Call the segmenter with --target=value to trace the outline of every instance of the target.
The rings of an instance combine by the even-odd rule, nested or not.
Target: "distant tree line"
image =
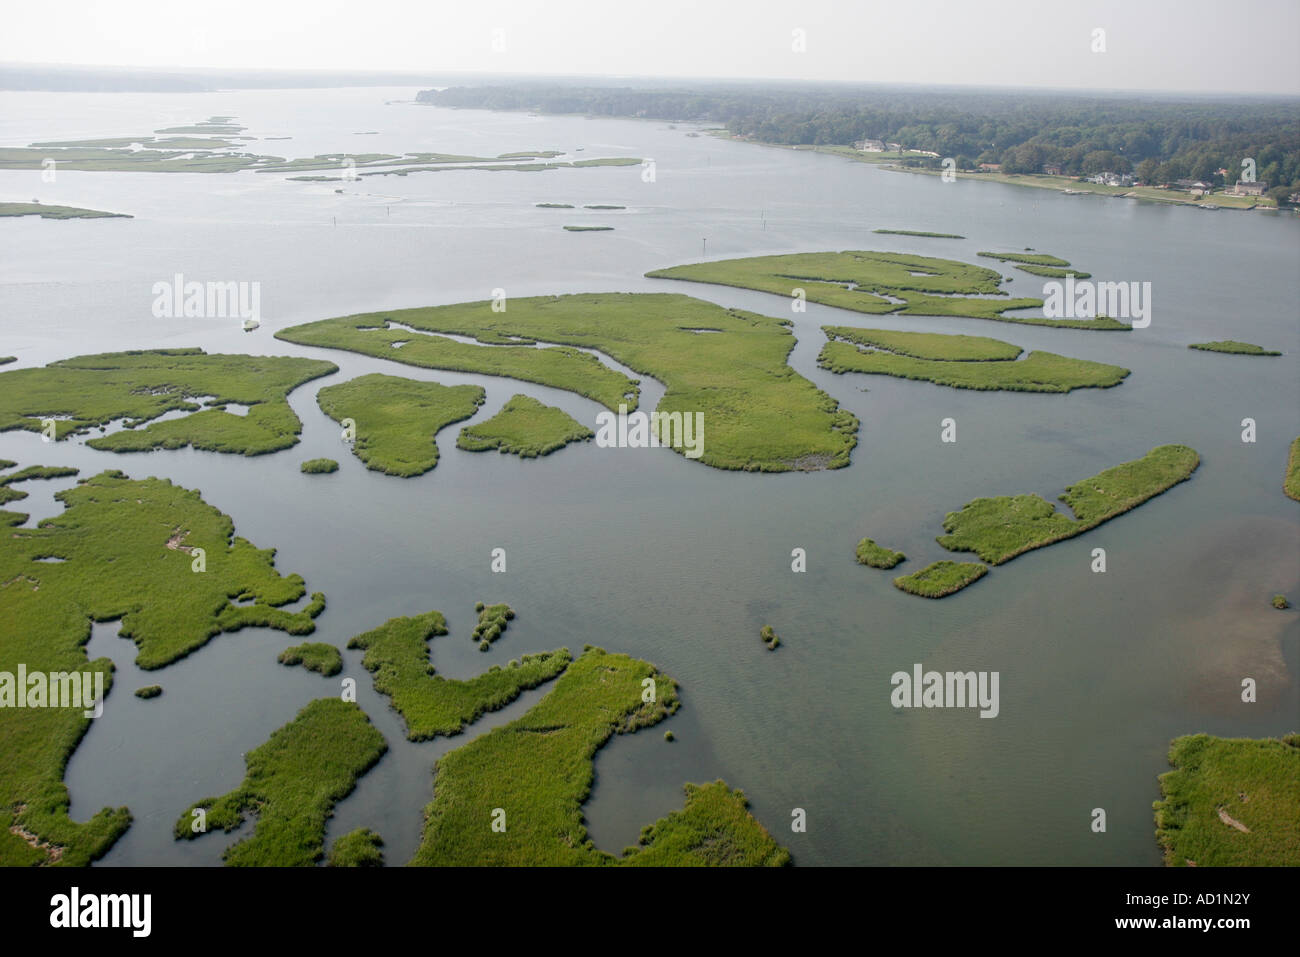
[[[833,86],[768,88],[646,89],[535,84],[446,88],[419,93],[420,102],[452,107],[652,118],[669,121],[717,123],[731,133],[774,144],[849,145],[869,138],[901,144],[904,149],[935,152],[940,158],[917,157],[906,162],[935,167],[950,156],[962,170],[999,162],[1005,172],[1039,173],[1047,166],[1059,167],[1061,174],[1079,176],[1103,172],[1132,173],[1142,182],[1160,184],[1189,178],[1221,186],[1235,184],[1243,174],[1243,160],[1253,159],[1255,180],[1269,184],[1269,194],[1282,200],[1300,188],[1300,102],[1294,99],[1257,100],[1124,95],[901,89]]]

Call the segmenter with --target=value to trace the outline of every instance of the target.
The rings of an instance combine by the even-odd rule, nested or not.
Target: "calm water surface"
[[[0,434],[0,457],[171,478],[234,517],[237,530],[330,598],[313,639],[338,644],[392,616],[443,610],[452,632],[431,645],[440,672],[459,678],[527,652],[591,643],[653,661],[682,682],[683,708],[667,728],[617,738],[599,753],[586,817],[595,843],[616,853],[683,800],[682,783],[725,777],[801,864],[1159,864],[1151,813],[1170,738],[1183,733],[1271,736],[1300,726],[1297,616],[1268,606],[1274,592],[1300,597],[1300,509],[1280,492],[1289,442],[1300,433],[1300,224],[1294,216],[1168,207],[886,172],[831,156],[723,142],[658,123],[445,110],[411,105],[414,89],[163,94],[0,93],[0,144],[140,133],[227,113],[249,127],[249,150],[284,155],[425,150],[486,155],[537,148],[655,159],[654,183],[636,167],[520,173],[467,171],[364,178],[358,183],[292,183],[281,174],[161,174],[0,172],[0,197],[132,212],[132,221],[0,220],[0,351],[28,366],[95,351],[167,347],[329,358],[342,370],[292,393],[304,434],[294,450],[253,459],[187,450],[123,456],[17,433]],[[407,481],[365,471],[314,404],[319,387],[375,371],[488,389],[480,420],[523,391],[593,424],[597,405],[566,392],[506,380],[436,372],[273,340],[276,328],[347,313],[488,298],[498,286],[513,296],[592,291],[673,291],[794,320],[793,366],[862,420],[851,468],[814,474],[740,474],[713,470],[666,451],[575,446],[540,461],[458,451],[448,427],[435,471]],[[120,682],[67,767],[74,818],[125,803],[136,819],[103,864],[216,864],[235,834],[174,843],[170,826],[189,803],[239,784],[244,753],[338,683],[274,661],[295,638],[259,628],[224,636],[161,672],[138,672],[131,644],[100,624],[88,651],[114,658]],[[647,270],[699,259],[705,238],[709,259],[815,250],[892,249],[976,261],[977,251],[1032,248],[1064,257],[1099,279],[1151,281],[1155,314],[1150,328],[1129,335],[1045,329],[963,319],[869,317],[812,304],[803,315],[770,294],[642,278]],[[934,542],[944,515],[976,496],[1035,492],[1053,500],[1067,484],[1171,441],[1196,447],[1203,461],[1193,479],[1102,529],[1002,565],[962,594],[934,603],[897,592],[886,573],[855,565],[852,547],[864,535],[908,554],[904,572],[949,555]],[[824,323],[984,335],[1132,369],[1123,386],[1062,396],[958,391],[920,382],[825,373],[815,363]],[[416,847],[434,760],[453,746],[525,712],[546,690],[537,688],[456,740],[412,744],[350,650],[345,671],[391,750],[337,809],[329,839],[364,824],[383,833],[389,863],[404,863]],[[993,721],[961,710],[894,711],[889,676],[918,662],[931,669],[1000,671],[1002,713]],[[260,281],[263,327],[246,335],[231,321],[154,319],[151,286],[180,272],[188,279]],[[469,639],[475,600],[510,602],[519,616],[486,656]],[[1231,337],[1286,351],[1281,359],[1251,359],[1188,351],[1187,343]],[[62,481],[28,484],[33,521],[55,513]],[[879,227],[958,232],[966,241],[873,235]],[[340,459],[338,474],[305,478],[298,463],[321,454]],[[626,211],[537,210],[536,202],[613,203]],[[1013,294],[1039,295],[1041,280],[1007,269]],[[783,639],[778,652],[766,652],[756,632],[770,622]],[[600,222],[615,232],[565,234],[562,224]],[[1259,680],[1259,703],[1239,702],[1244,676]],[[491,548],[507,548],[507,574],[489,572]],[[146,703],[129,692],[157,681],[167,693]],[[958,442],[939,442],[942,418],[958,420]],[[791,808],[807,811],[808,833],[790,833]],[[1089,572],[1094,547],[1107,548],[1107,574]],[[1108,833],[1089,830],[1092,808],[1107,809]],[[807,573],[790,572],[793,548],[807,549]],[[1258,442],[1240,441],[1242,418],[1257,420]],[[646,381],[647,408],[663,392]]]

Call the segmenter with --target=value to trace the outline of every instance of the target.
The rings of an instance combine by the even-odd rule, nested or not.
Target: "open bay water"
[[[663,725],[614,739],[600,752],[586,816],[593,841],[615,854],[683,800],[682,783],[724,778],[801,864],[1159,864],[1151,809],[1171,738],[1186,733],[1274,736],[1300,727],[1300,616],[1269,607],[1274,592],[1300,599],[1300,507],[1281,492],[1289,444],[1300,432],[1300,224],[1294,215],[1189,209],[891,172],[828,155],[728,142],[656,122],[445,110],[412,104],[413,88],[173,94],[0,93],[0,145],[139,133],[227,114],[249,127],[249,151],[286,156],[423,150],[481,155],[556,148],[568,159],[629,156],[655,159],[654,183],[637,167],[364,176],[358,182],[290,183],[286,174],[157,174],[0,171],[0,197],[133,213],[135,220],[0,220],[0,351],[24,367],[91,352],[171,347],[327,358],[342,370],[292,393],[303,441],[292,449],[255,459],[188,450],[120,455],[18,433],[0,433],[0,457],[161,477],[198,490],[248,538],[330,601],[311,639],[338,644],[395,616],[441,609],[452,632],[430,643],[440,673],[461,678],[528,652],[593,644],[653,661],[681,682],[683,709]],[[500,287],[511,297],[576,292],[675,292],[793,320],[792,365],[862,420],[851,468],[817,473],[757,474],[717,471],[664,449],[603,449],[586,442],[537,461],[455,449],[456,424],[440,433],[438,467],[413,480],[367,472],[314,404],[318,388],[373,371],[487,389],[479,422],[519,391],[558,406],[594,428],[599,406],[572,394],[512,380],[440,372],[272,339],[278,328],[337,315],[489,298]],[[361,825],[381,832],[389,864],[405,863],[415,849],[438,755],[527,710],[547,685],[453,738],[413,745],[351,650],[335,679],[277,665],[275,655],[303,639],[259,628],[224,636],[162,671],[137,672],[132,644],[97,626],[89,651],[116,660],[116,686],[66,769],[74,819],[126,804],[136,820],[102,864],[216,864],[235,834],[175,843],[171,825],[191,802],[238,786],[245,753],[348,675],[391,750],[336,810],[328,840]],[[647,270],[699,260],[706,239],[708,259],[820,250],[890,249],[995,265],[978,250],[1050,252],[1103,280],[1152,282],[1152,326],[1129,334],[1052,329],[968,319],[868,316],[744,290],[642,278]],[[1034,492],[1054,501],[1066,485],[1174,441],[1198,449],[1202,464],[1191,480],[1093,532],[1017,558],[958,595],[932,602],[897,591],[889,579],[950,555],[935,543],[944,515],[977,496]],[[815,366],[824,324],[984,335],[1133,370],[1120,387],[1058,395],[964,391],[880,376],[834,375]],[[152,285],[179,272],[188,280],[261,282],[262,328],[243,334],[236,320],[154,319]],[[920,662],[926,669],[1000,672],[1000,712],[892,709],[890,675]],[[470,642],[476,600],[509,602],[519,615],[487,655]],[[909,555],[893,572],[857,566],[852,549],[864,535]],[[1235,338],[1286,352],[1266,359],[1188,351],[1188,342]],[[55,511],[58,482],[25,484],[36,520]],[[875,227],[957,232],[965,241],[873,235]],[[1040,296],[1043,281],[1006,266],[1011,295]],[[301,476],[300,461],[325,454],[341,462],[335,475]],[[563,224],[614,224],[615,232],[564,233]],[[1241,678],[1259,681],[1259,702],[1240,703]],[[958,442],[940,443],[940,420],[956,419]],[[490,572],[492,548],[507,549],[507,573]],[[807,549],[807,573],[791,573],[791,549]],[[1107,573],[1089,571],[1094,547],[1107,549]],[[774,653],[758,639],[763,623],[782,636]],[[1258,442],[1241,442],[1242,418],[1257,420]],[[791,809],[807,811],[807,833],[791,833]],[[151,682],[166,690],[151,702],[130,695]],[[1089,829],[1095,807],[1107,810],[1106,834]],[[626,205],[623,211],[581,210],[588,202]],[[647,411],[663,390],[643,380]]]

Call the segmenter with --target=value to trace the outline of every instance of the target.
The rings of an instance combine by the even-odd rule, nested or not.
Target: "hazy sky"
[[[10,3],[0,18],[0,61],[167,67],[187,66],[354,70],[719,77],[1300,94],[1300,0],[985,0],[903,2],[868,0],[378,0],[59,0],[55,3]],[[1095,29],[1104,30],[1105,52],[1093,52]],[[795,30],[805,31],[805,50],[797,53]]]

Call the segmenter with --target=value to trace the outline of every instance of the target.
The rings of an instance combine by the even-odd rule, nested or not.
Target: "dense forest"
[[[734,134],[773,144],[849,145],[868,138],[953,158],[960,169],[971,169],[982,163],[1001,163],[1005,172],[1039,173],[1048,165],[1060,166],[1063,175],[1086,175],[1101,172],[1134,173],[1141,182],[1158,184],[1190,179],[1231,186],[1242,176],[1244,159],[1254,159],[1256,180],[1268,185],[1269,195],[1281,201],[1300,188],[1300,100],[1279,98],[1260,100],[1150,95],[1048,93],[829,86],[772,88],[732,86],[650,89],[539,84],[460,86],[420,92],[420,102],[452,107],[636,117],[718,124]],[[915,158],[907,162],[938,167],[940,158]]]

